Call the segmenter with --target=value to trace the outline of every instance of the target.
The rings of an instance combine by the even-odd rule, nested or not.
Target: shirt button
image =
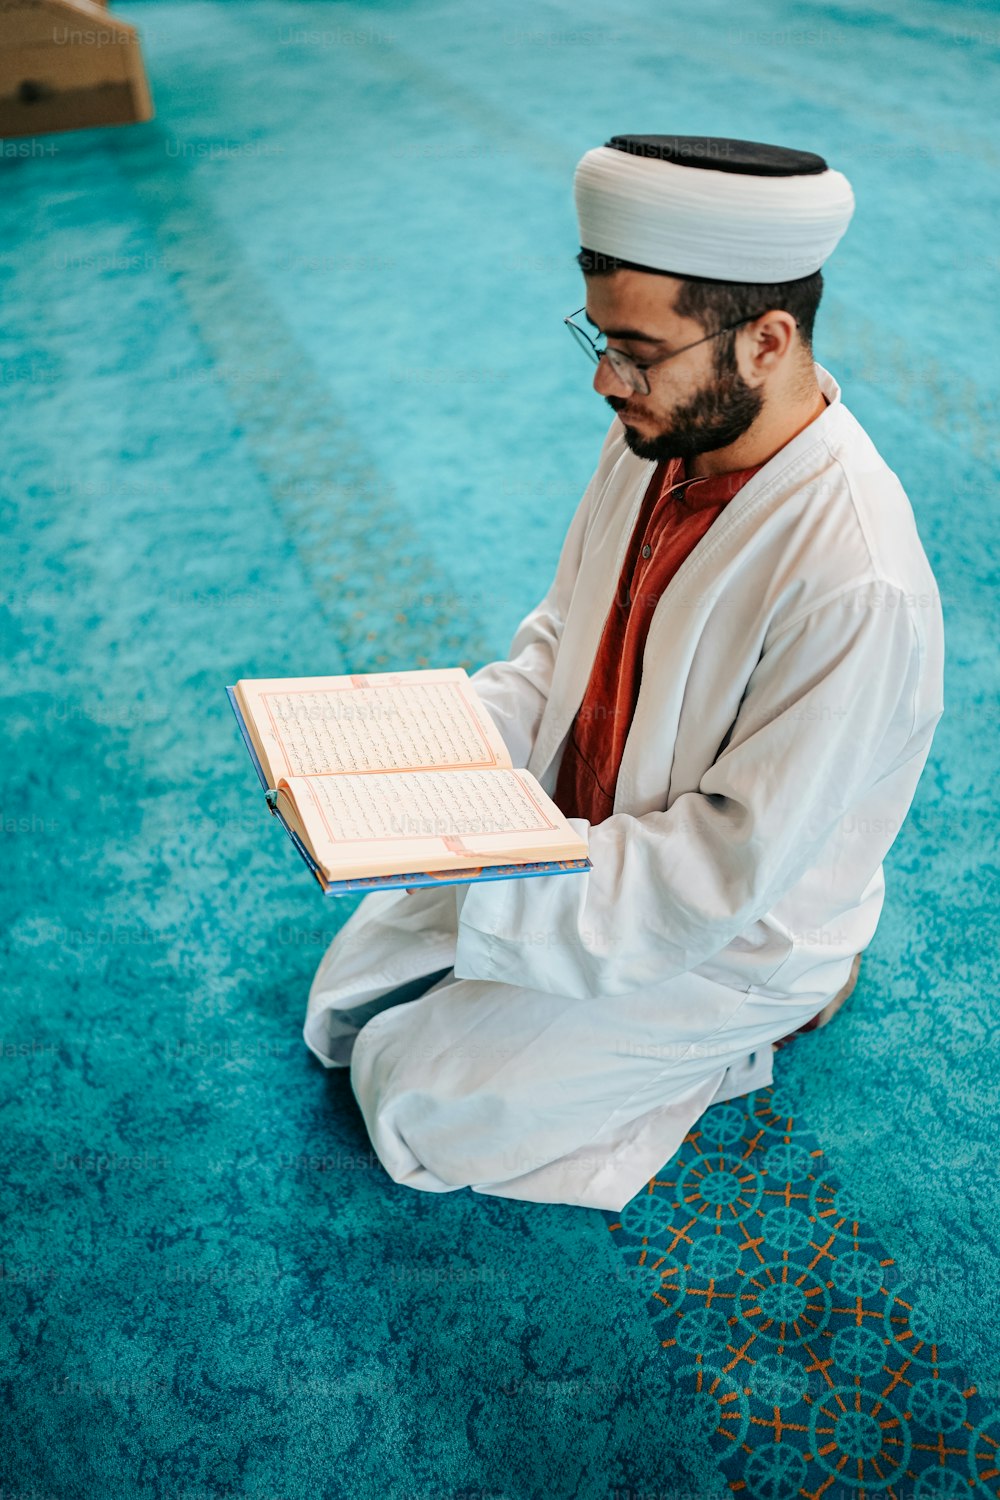
[[[644,544],[642,548],[642,556],[646,558],[650,557],[651,553],[651,548],[649,544]]]

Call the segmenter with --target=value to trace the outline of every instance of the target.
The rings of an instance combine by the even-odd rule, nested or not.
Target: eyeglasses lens
[[[595,363],[599,362],[600,352],[585,332],[571,322],[567,321],[567,326],[580,346]]]
[[[607,358],[617,378],[626,384],[636,393],[648,393],[648,384],[644,376],[636,367],[629,357],[620,351],[599,347],[582,329],[567,319],[567,326],[580,346],[594,363],[599,363],[602,356]]]

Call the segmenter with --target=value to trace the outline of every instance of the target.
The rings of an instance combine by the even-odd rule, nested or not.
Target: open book
[[[462,667],[324,677],[244,680],[226,689],[269,803],[327,895],[368,888],[412,886],[579,871],[591,868],[586,845],[529,771],[514,768],[501,735]]]

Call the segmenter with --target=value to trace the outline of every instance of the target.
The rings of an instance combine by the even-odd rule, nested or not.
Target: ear
[[[798,326],[794,317],[783,309],[773,309],[764,312],[761,316],[738,330],[737,348],[744,377],[758,383],[769,377],[788,360],[796,356]],[[741,364],[745,358],[746,368]]]

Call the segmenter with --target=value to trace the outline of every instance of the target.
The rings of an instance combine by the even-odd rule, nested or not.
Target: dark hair
[[[707,334],[745,316],[773,309],[787,311],[796,319],[802,344],[811,356],[814,323],[823,288],[822,271],[818,270],[808,276],[783,283],[741,283],[696,276],[676,276],[681,283],[674,308],[679,316],[697,319]],[[673,274],[582,248],[575,259],[586,275],[606,275],[622,269],[640,270],[648,274]],[[721,343],[731,352],[735,335],[732,331]]]

